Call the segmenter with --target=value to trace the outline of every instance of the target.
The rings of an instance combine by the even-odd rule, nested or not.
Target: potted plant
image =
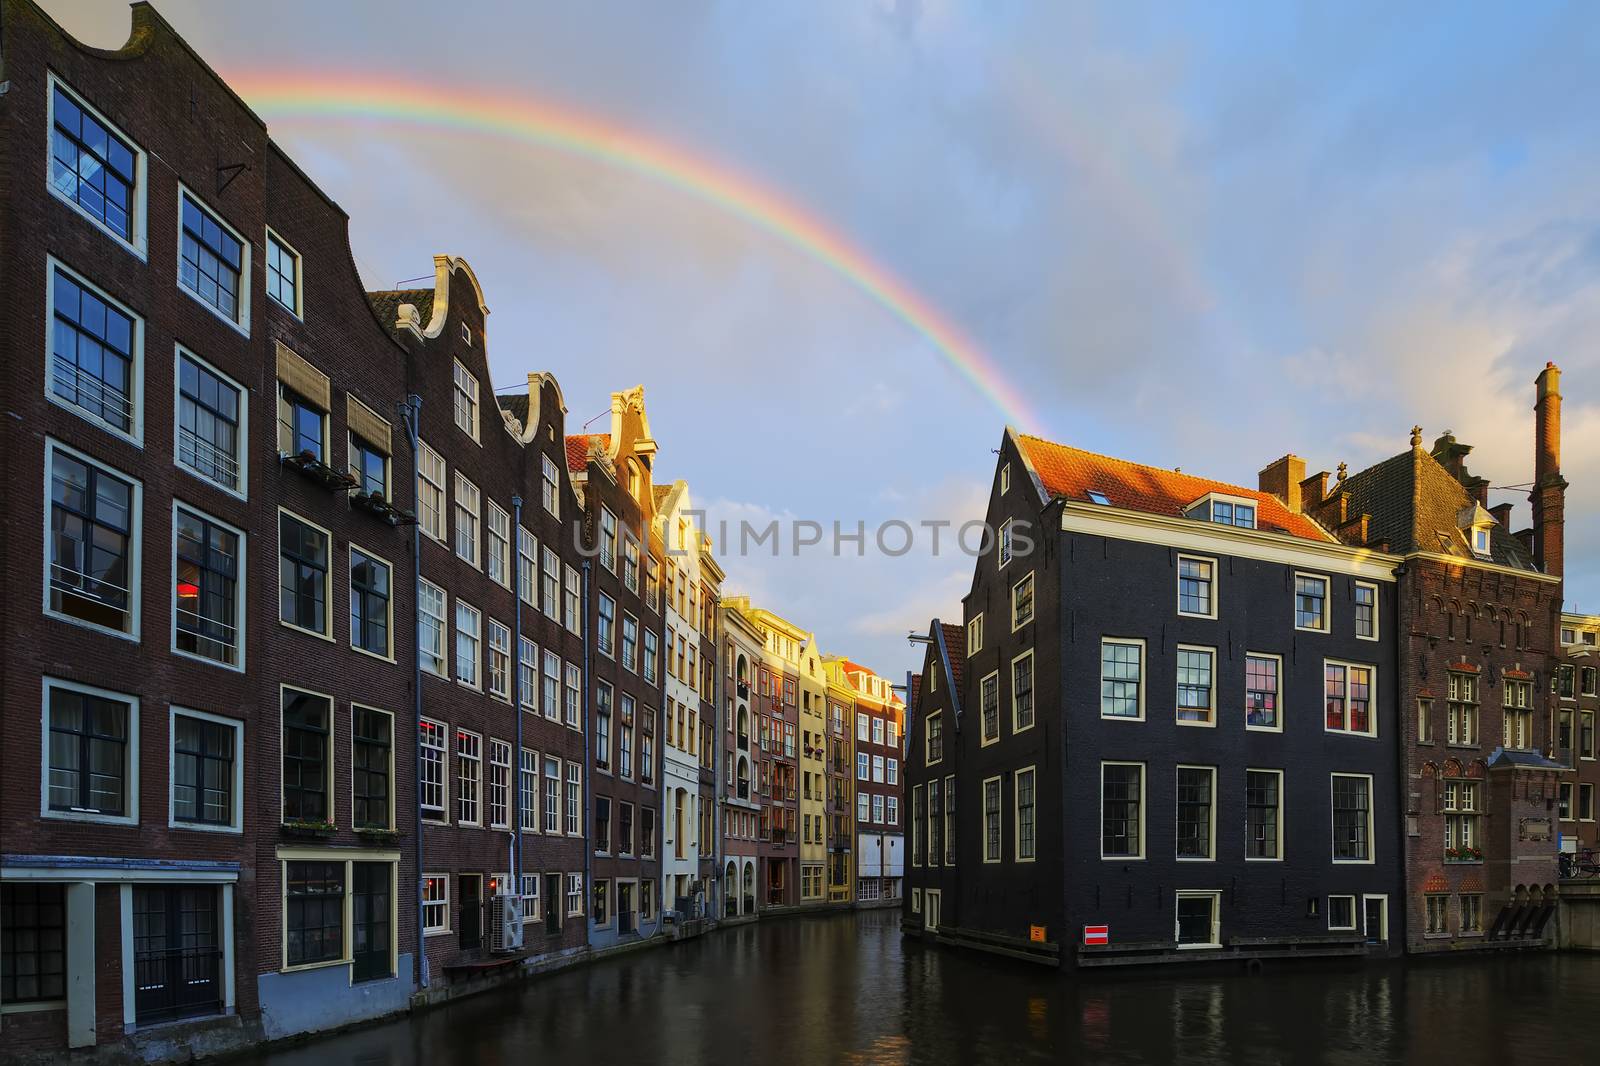
[[[371,827],[357,827],[356,832],[359,839],[365,844],[375,846],[391,846],[399,842],[400,835],[397,830],[373,826]]]
[[[286,821],[281,825],[285,835],[319,838],[329,837],[336,831],[336,826],[331,822],[324,820],[301,820]]]

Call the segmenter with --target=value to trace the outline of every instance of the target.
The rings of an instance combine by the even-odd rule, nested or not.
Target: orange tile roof
[[[1025,458],[1032,464],[1049,496],[1088,502],[1088,491],[1102,492],[1114,507],[1178,517],[1195,501],[1212,492],[1251,499],[1257,503],[1257,528],[1323,542],[1335,540],[1309,517],[1291,511],[1273,494],[1183,473],[1112,458],[1019,433],[1017,440]]]
[[[589,452],[597,441],[602,448],[608,448],[610,443],[610,434],[579,434],[565,437],[566,460],[569,471],[575,473],[584,472],[587,468]]]
[[[966,657],[964,628],[959,624],[941,623],[945,647],[949,657],[948,665],[955,686],[958,692],[962,683]]]

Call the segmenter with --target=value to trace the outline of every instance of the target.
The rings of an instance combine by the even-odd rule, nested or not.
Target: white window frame
[[[1215,647],[1186,644],[1176,644],[1174,651],[1174,691],[1175,724],[1182,727],[1216,728],[1218,714],[1217,699],[1217,651]],[[1182,708],[1178,704],[1178,695],[1181,685],[1178,679],[1179,657],[1183,653],[1202,653],[1210,659],[1209,678],[1209,716],[1205,721],[1188,720],[1178,717],[1178,713]]]
[[[1101,860],[1109,862],[1143,861],[1147,855],[1148,791],[1149,766],[1145,762],[1126,760],[1100,760],[1099,816],[1097,833]],[[1138,830],[1138,852],[1134,855],[1107,855],[1104,851],[1105,768],[1112,765],[1140,767],[1139,823]]]
[[[390,663],[395,663],[396,640],[394,607],[396,592],[395,569],[392,562],[353,540],[348,543],[346,555],[347,567],[346,595],[353,603],[353,554],[358,552],[387,568],[389,575],[389,595],[386,602],[387,618],[387,654],[380,654],[361,647],[355,641],[355,630],[353,614],[350,619],[349,643],[352,651]]]
[[[485,571],[491,580],[510,590],[512,580],[511,559],[512,555],[511,534],[512,523],[510,514],[491,499],[485,501],[484,534],[484,559]],[[499,569],[499,577],[493,572]]]
[[[1174,941],[1178,950],[1208,950],[1220,948],[1221,902],[1221,890],[1186,889],[1175,892],[1174,923]],[[1211,902],[1211,936],[1209,942],[1189,944],[1177,943],[1179,932],[1179,919],[1177,901],[1187,898],[1208,898]]]
[[[1355,932],[1358,927],[1358,921],[1356,909],[1357,898],[1354,894],[1342,893],[1330,893],[1327,897],[1326,903],[1327,915],[1327,927],[1328,931]],[[1336,899],[1348,900],[1350,904],[1350,920],[1348,925],[1334,925],[1333,904]]]
[[[1000,864],[1003,860],[1004,800],[1004,789],[1001,775],[995,775],[982,780],[980,819],[982,836],[981,861],[985,864]],[[998,831],[995,835],[996,852],[991,856],[989,850],[988,799],[989,789],[992,784],[998,793],[995,811],[995,816],[999,822]],[[1036,819],[1037,817],[1037,790],[1036,792]]]
[[[416,638],[418,655],[422,660],[421,667],[424,672],[442,680],[451,680],[453,676],[450,671],[450,647],[453,625],[450,618],[448,597],[443,588],[425,578],[419,577],[420,585],[418,599],[418,609],[419,623]],[[425,651],[423,647],[421,619],[425,615],[436,623],[439,636],[438,656],[433,655],[431,649]],[[441,612],[437,616],[423,609],[423,603],[428,599],[427,590],[437,593]]]
[[[1003,570],[1012,560],[1014,556],[1011,528],[1015,520],[1008,517],[998,528],[996,540],[996,550],[997,570]]]
[[[458,357],[453,360],[452,377],[452,420],[454,425],[469,436],[474,442],[481,444],[479,430],[481,418],[481,386],[477,379]],[[471,426],[462,425],[462,414],[464,400]]]
[[[1353,583],[1352,600],[1352,614],[1353,622],[1358,616],[1356,610],[1355,589],[1369,589],[1372,593],[1372,635],[1362,635],[1359,631],[1355,633],[1356,638],[1362,640],[1376,642],[1381,639],[1380,605],[1381,601],[1380,587],[1377,583],[1357,580]]]
[[[1174,770],[1174,859],[1178,862],[1215,862],[1217,858],[1217,826],[1218,782],[1219,768],[1214,765],[1187,763],[1177,763]],[[1179,773],[1184,770],[1204,770],[1209,774],[1210,792],[1208,805],[1207,854],[1203,856],[1183,856],[1177,854],[1176,828],[1178,824],[1178,809],[1181,801],[1177,793]]]
[[[248,576],[247,536],[245,532],[205,511],[174,498],[171,509],[171,551],[169,562],[172,579],[172,600],[170,604],[169,651],[174,655],[238,673],[245,672]],[[237,538],[237,572],[235,581],[234,614],[231,624],[235,632],[236,662],[230,664],[216,659],[182,650],[178,646],[177,578],[178,550],[177,517],[180,509],[185,510],[226,530]]]
[[[984,625],[984,613],[980,612],[967,622],[967,639],[966,654],[969,659],[983,649]]]
[[[1037,774],[1035,765],[1017,768],[1013,776],[1013,861],[1017,863],[1033,863],[1037,860],[1039,835],[1038,831],[1040,807]],[[1020,781],[1023,775],[1028,775],[1033,783],[1033,856],[1024,857],[1021,853]]]
[[[1370,739],[1376,739],[1379,735],[1379,705],[1380,695],[1377,664],[1332,658],[1323,658],[1321,703],[1322,709],[1321,719],[1324,732],[1333,735]],[[1333,729],[1327,725],[1327,693],[1326,668],[1330,665],[1340,666],[1345,670],[1344,693],[1344,715],[1345,729]],[[1369,730],[1359,731],[1350,728],[1351,716],[1351,680],[1350,673],[1352,669],[1366,670],[1369,676],[1368,719]]]
[[[449,873],[424,873],[423,878],[421,912],[419,920],[425,937],[448,935],[451,931],[451,904],[450,877]],[[431,907],[442,912],[444,917],[443,925],[429,924],[428,917]],[[430,882],[439,885],[442,891],[437,898],[429,899],[428,892]]]
[[[1247,766],[1245,770],[1244,785],[1246,792],[1244,800],[1245,814],[1244,825],[1246,836],[1244,851],[1245,862],[1266,863],[1280,863],[1284,861],[1286,844],[1285,823],[1286,800],[1285,787],[1285,770],[1278,768]],[[1270,857],[1249,855],[1249,804],[1248,797],[1249,777],[1251,773],[1275,774],[1278,783],[1276,792],[1277,798],[1275,823],[1276,835],[1276,855]]]
[[[1008,673],[1012,719],[1011,734],[1015,735],[1033,729],[1038,720],[1038,677],[1033,649],[1029,648],[1013,658],[1010,663]],[[1029,661],[1030,693],[1032,704],[1030,709],[1031,719],[1027,726],[1019,725],[1016,686],[1016,665],[1025,659]]]
[[[555,462],[546,454],[542,454],[541,498],[544,509],[553,516],[560,518],[560,471]]]
[[[455,670],[453,677],[456,683],[479,692],[483,687],[483,615],[481,611],[458,596],[455,602],[455,610],[452,616],[455,653]],[[472,657],[470,677],[462,677],[462,659],[460,641],[464,634],[470,637],[474,648]],[[462,628],[463,611],[476,622],[469,633]]]
[[[146,326],[144,317],[82,274],[51,255],[47,255],[45,271],[46,306],[44,319],[45,335],[43,351],[43,388],[47,401],[105,432],[142,448],[144,433],[144,379],[146,359],[145,344]],[[55,274],[58,269],[75,282],[132,319],[130,383],[129,398],[131,409],[130,426],[128,430],[121,429],[56,395],[52,387],[53,340],[55,316]]]
[[[512,645],[512,631],[508,626],[491,616],[487,618],[485,629],[483,681],[487,692],[493,697],[509,704],[511,699],[513,673],[518,664]],[[494,683],[493,658],[497,650],[495,636],[497,631],[505,636],[504,644],[499,649],[504,656],[503,685],[497,689]]]
[[[337,701],[331,693],[318,691],[302,685],[279,682],[277,704],[277,730],[279,741],[276,771],[279,781],[279,824],[287,824],[286,807],[286,782],[283,770],[285,722],[283,713],[286,693],[292,691],[326,701],[328,710],[326,743],[324,763],[324,792],[329,823],[336,824],[335,776],[337,771],[335,760],[337,748]]]
[[[180,469],[210,486],[241,500],[248,500],[250,442],[249,431],[249,390],[232,377],[182,343],[176,343],[174,348],[173,371],[173,426],[174,464]],[[236,463],[239,485],[236,489],[228,487],[183,462],[181,458],[181,365],[185,357],[203,367],[238,392],[239,418],[235,453],[232,457]]]
[[[1376,800],[1375,782],[1372,774],[1346,772],[1331,772],[1329,776],[1329,837],[1331,862],[1336,865],[1374,865],[1376,861],[1377,841],[1375,836]],[[1367,857],[1363,859],[1341,859],[1335,856],[1333,789],[1333,781],[1338,778],[1362,779],[1367,782],[1366,838],[1367,842]]]
[[[457,726],[453,738],[453,746],[447,739],[447,748],[454,754],[456,765],[455,825],[478,827],[484,825],[485,777],[484,771],[485,757],[482,734]],[[469,783],[474,785],[475,791],[471,801],[476,816],[469,819],[461,817],[461,809],[467,798],[465,791]],[[462,745],[467,737],[475,743],[475,755],[462,755]],[[465,763],[476,763],[476,777],[475,781],[462,771]],[[449,796],[445,799],[448,807]]]
[[[1037,620],[1037,607],[1036,588],[1033,571],[1030,571],[1012,585],[1010,593],[1011,632],[1014,633]],[[1027,585],[1030,591],[1029,606],[1029,614],[1026,619],[1019,621],[1017,617],[1017,597],[1018,591],[1023,585]]]
[[[303,320],[304,296],[304,282],[303,257],[295,248],[269,225],[265,227],[264,258],[264,281],[270,281],[272,273],[270,262],[271,247],[275,244],[290,257],[294,265],[294,307],[285,304],[264,287],[267,295],[276,305],[292,314],[295,318]]]
[[[1146,641],[1142,638],[1127,638],[1102,636],[1100,640],[1100,679],[1102,686],[1105,680],[1104,651],[1106,645],[1114,645],[1136,647],[1139,652],[1139,663],[1137,716],[1106,714],[1103,696],[1099,701],[1099,718],[1105,721],[1134,722],[1143,722],[1146,718],[1146,708],[1148,653]]]
[[[396,804],[398,792],[396,754],[399,742],[397,731],[399,724],[397,717],[394,713],[372,705],[353,700],[350,705],[349,718],[350,738],[349,763],[351,768],[350,777],[351,826],[355,825],[354,721],[355,713],[358,709],[385,716],[389,719],[390,734],[388,780],[388,829],[393,832],[398,826]]]
[[[423,743],[420,725],[418,731],[419,750],[438,752],[439,774],[439,805],[427,805],[423,803],[423,783],[420,773],[416,789],[418,806],[424,820],[448,825],[450,804],[449,787],[450,780],[449,763],[451,754],[450,731],[447,723],[424,716],[421,723],[437,728],[439,741],[438,745]],[[421,756],[419,762],[425,765],[428,760],[426,756]],[[429,817],[429,812],[436,812],[437,817]]]
[[[253,244],[235,228],[205,199],[184,183],[179,180],[175,216],[174,278],[176,287],[218,319],[246,337],[251,336],[251,299],[253,280]],[[193,200],[198,207],[241,244],[241,268],[239,280],[239,316],[237,321],[227,318],[222,311],[206,301],[182,282],[183,211],[182,207],[185,196]]]
[[[45,616],[85,629],[135,643],[141,643],[143,508],[142,482],[51,437],[46,437],[43,475],[42,540],[42,609]],[[51,605],[51,510],[53,506],[53,458],[58,451],[130,485],[130,536],[128,563],[129,597],[127,631],[111,628],[55,610]]]
[[[1291,621],[1296,631],[1326,634],[1332,631],[1332,600],[1331,578],[1325,574],[1296,570],[1293,574],[1293,580],[1291,590]],[[1302,578],[1321,582],[1323,593],[1322,597],[1323,611],[1322,625],[1318,627],[1304,626],[1299,625],[1298,596],[1298,582]]]
[[[1220,568],[1216,558],[1194,554],[1178,553],[1174,565],[1175,583],[1174,592],[1177,616],[1213,620],[1218,618],[1219,602],[1219,576]],[[1209,611],[1204,613],[1185,611],[1182,606],[1182,565],[1185,561],[1203,564],[1209,568],[1208,589]]]
[[[933,712],[924,719],[925,726],[924,741],[924,765],[929,766],[941,764],[944,757],[942,747],[946,743],[943,730],[942,712]],[[939,720],[941,743],[941,755],[937,760],[930,757],[931,750],[932,724],[935,720]]]
[[[39,782],[40,818],[56,821],[84,822],[114,825],[138,825],[140,814],[141,760],[140,735],[141,699],[134,695],[70,681],[46,675],[42,680]],[[111,815],[88,811],[55,811],[50,808],[50,694],[53,689],[62,689],[127,704],[123,778],[125,814]]]
[[[483,781],[483,813],[485,823],[494,829],[511,830],[514,812],[519,814],[516,784],[520,783],[516,779],[521,768],[510,760],[514,747],[510,742],[491,737],[488,741],[488,752],[483,764],[488,768]],[[505,771],[504,782],[502,786],[504,798],[501,804],[505,817],[501,820],[495,820],[493,796],[496,788],[494,777],[497,768]],[[500,753],[505,755],[504,761],[495,758]]]
[[[442,455],[418,438],[417,478],[418,482],[417,495],[418,518],[422,533],[439,544],[447,544],[449,498],[448,493],[448,465]],[[429,495],[436,495],[438,500],[434,513],[435,522],[430,524],[428,520],[428,510],[422,501]],[[436,467],[437,481],[429,474]]]
[[[282,518],[286,516],[320,533],[326,538],[327,575],[323,610],[324,632],[307,629],[284,619],[281,600],[276,611],[280,626],[331,643],[335,642],[333,609],[336,597],[335,539],[331,530],[283,506],[278,506],[275,524],[276,563],[281,572],[283,551],[282,528]]]
[[[1276,726],[1253,725],[1249,724],[1249,707],[1245,707],[1245,730],[1252,731],[1282,733],[1286,716],[1283,658],[1281,654],[1247,650],[1245,654],[1246,678],[1245,692],[1248,696],[1248,659],[1255,658],[1274,661],[1276,673],[1276,701],[1275,712]]]
[[[577,569],[569,565],[564,565],[565,579],[562,592],[564,617],[564,623],[568,631],[576,635],[582,635],[583,621],[581,585],[581,577]]]
[[[244,743],[245,721],[213,714],[186,706],[169,704],[167,749],[168,757],[167,795],[168,799],[168,828],[216,833],[242,834],[244,798]],[[230,821],[227,825],[180,821],[176,817],[175,783],[176,755],[175,751],[176,719],[180,715],[228,727],[233,730],[233,771]]]
[[[148,241],[148,155],[136,141],[98,109],[86,101],[85,97],[52,71],[48,73],[46,91],[47,114],[44,159],[45,184],[50,193],[120,246],[142,261],[147,261]],[[130,198],[130,236],[125,238],[87,212],[81,205],[57,189],[51,179],[51,145],[55,123],[55,90],[59,86],[81,110],[91,115],[126,144],[134,157],[134,185]]]
[[[455,473],[452,497],[452,537],[451,546],[456,556],[475,568],[480,568],[482,551],[481,546],[482,522],[482,492],[458,467]],[[470,517],[470,537],[463,540],[463,515]],[[470,544],[470,554],[463,553],[463,546]]]

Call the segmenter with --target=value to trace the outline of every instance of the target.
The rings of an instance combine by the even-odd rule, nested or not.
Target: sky
[[[1534,377],[1549,359],[1563,367],[1568,607],[1600,613],[1600,109],[1600,6],[1544,4],[1159,5],[856,0],[502,4],[381,2],[234,4],[163,0],[156,6],[224,78],[244,71],[391,80],[582,112],[733,172],[838,232],[978,347],[1052,440],[1249,486],[1264,465],[1291,451],[1315,469],[1358,468],[1406,449],[1411,425],[1474,445],[1469,467],[1498,487],[1532,480]],[[980,519],[1008,418],[923,336],[814,256],[722,206],[647,175],[548,146],[375,120],[264,114],[273,136],[350,215],[353,254],[369,289],[429,275],[436,252],[467,258],[485,287],[495,386],[516,386],[532,369],[554,372],[569,404],[568,432],[607,411],[610,392],[642,383],[658,452],[656,482],[682,477],[715,519],[730,521],[726,585],[816,632],[823,653],[844,653],[894,678],[921,664],[905,634],[960,615],[972,559],[923,533],[904,554],[898,532],[878,551],[869,532],[884,523]],[[739,551],[738,522],[776,519],[869,529],[868,548]],[[127,38],[127,6],[112,0],[46,1],[45,8],[89,43],[113,47]],[[1490,502],[1515,501],[1514,529],[1530,522],[1525,492],[1495,490]]]

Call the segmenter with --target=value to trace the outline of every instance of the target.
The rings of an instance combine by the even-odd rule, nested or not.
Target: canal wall
[[[1600,881],[1584,879],[1562,881],[1559,887],[1557,915],[1557,946],[1563,950],[1590,952],[1600,951]]]

